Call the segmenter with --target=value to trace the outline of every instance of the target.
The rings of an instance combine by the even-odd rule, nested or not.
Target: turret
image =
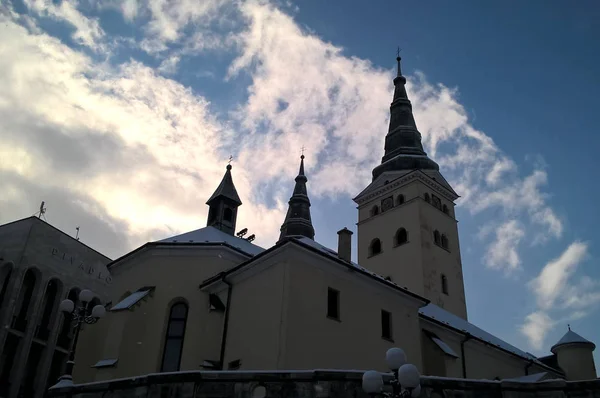
[[[572,331],[569,325],[568,332],[551,348],[551,352],[556,355],[559,367],[564,371],[567,380],[587,380],[596,379],[597,377],[593,355],[595,344]]]

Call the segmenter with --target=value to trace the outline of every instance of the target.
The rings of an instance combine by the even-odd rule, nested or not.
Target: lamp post
[[[56,384],[49,389],[59,388],[73,385],[73,370],[75,363],[75,355],[79,334],[83,323],[90,324],[94,324],[105,315],[105,308],[101,305],[96,305],[89,311],[87,307],[89,302],[95,297],[92,291],[85,289],[79,293],[80,306],[76,308],[74,302],[68,299],[62,301],[59,308],[65,315],[65,322],[72,322],[74,336],[70,348],[68,361],[67,361],[65,374],[61,376]]]
[[[380,396],[394,398],[416,398],[421,394],[420,378],[420,374],[418,370],[414,365],[407,363],[404,351],[399,348],[391,348],[386,353],[386,363],[393,372],[394,378],[386,383],[392,387],[392,392],[383,392],[383,388],[385,384],[381,373],[376,371],[368,371],[363,374],[362,383],[363,390],[371,396]]]

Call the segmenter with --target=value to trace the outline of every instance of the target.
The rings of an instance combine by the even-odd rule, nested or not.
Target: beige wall
[[[411,362],[421,368],[421,354],[419,345],[413,342],[419,338],[418,308],[421,303],[379,283],[357,275],[322,257],[295,245],[289,245],[274,258],[262,262],[258,259],[252,277],[238,282],[236,277],[231,278],[234,282],[226,357],[226,362],[242,359],[242,369],[280,369],[349,368],[386,370],[384,358],[387,349],[397,346],[405,350]],[[340,322],[326,317],[328,286],[340,291]],[[381,338],[381,309],[391,312],[392,316],[394,343]]]
[[[358,254],[359,264],[383,276],[391,276],[393,281],[429,299],[437,305],[465,319],[467,318],[461,259],[457,223],[453,216],[455,204],[418,179],[414,180],[393,190],[380,194],[371,200],[360,204],[359,209],[358,238]],[[395,199],[401,194],[405,196],[405,203],[371,217],[371,210],[376,204],[381,208],[382,199],[391,196]],[[444,213],[423,199],[425,192],[438,196],[449,209],[449,214]],[[447,236],[449,240],[448,250],[434,244],[433,234],[436,229]],[[402,226],[408,231],[408,243],[395,247],[394,240],[396,232]],[[379,238],[382,242],[382,254],[369,256],[369,247],[373,238]],[[442,274],[446,276],[448,283],[448,294],[443,294],[441,284]]]
[[[171,303],[183,297],[189,306],[181,365],[181,370],[198,370],[205,359],[219,360],[220,334],[223,314],[209,311],[208,294],[199,290],[198,286],[204,280],[243,261],[243,256],[225,247],[180,247],[172,246],[151,248],[126,259],[122,264],[111,268],[113,279],[113,305],[119,302],[126,291],[133,292],[144,286],[156,286],[155,291],[131,311],[110,313],[96,325],[90,327],[81,335],[75,377],[79,381],[91,381],[108,374],[112,377],[125,377],[160,371],[165,333]],[[116,369],[98,372],[90,367],[101,359],[115,358],[117,352],[119,361]],[[115,344],[111,339],[118,341],[118,349]]]
[[[567,380],[587,380],[596,379],[597,377],[593,356],[593,352],[589,346],[585,345],[580,346],[576,345],[564,345],[566,346],[556,347],[556,353],[559,366],[565,371]]]
[[[284,340],[285,316],[288,311],[284,302],[286,286],[286,279],[289,268],[282,256],[276,256],[257,261],[255,265],[256,269],[250,270],[238,278],[234,277],[225,358],[225,367],[232,361],[240,359],[242,363],[241,369],[282,369]]]

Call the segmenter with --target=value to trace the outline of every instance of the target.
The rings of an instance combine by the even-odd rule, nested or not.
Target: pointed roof
[[[578,344],[591,345],[592,349],[595,349],[595,344],[592,342],[584,338],[578,334],[572,331],[569,325],[567,333],[551,348],[551,352],[555,353],[556,348],[563,345],[572,344]]]
[[[220,197],[223,197],[231,200],[238,205],[242,204],[233,182],[231,172],[232,167],[229,163],[226,168],[226,171],[221,182],[215,191],[205,204],[211,205],[214,200]]]
[[[407,95],[405,86],[406,82],[406,78],[402,75],[400,63],[401,59],[398,55],[397,60],[398,66],[397,75],[394,81],[395,90],[394,91],[393,101],[390,107],[390,122],[388,132],[385,139],[385,153],[382,159],[382,163],[373,170],[373,180],[386,171],[421,169],[422,170],[439,170],[438,164],[428,157],[423,148],[421,140],[421,135],[417,128],[412,111],[412,105]]]
[[[311,219],[310,208],[310,201],[308,197],[306,185],[307,179],[304,173],[304,156],[302,154],[298,176],[295,179],[295,185],[293,193],[289,201],[289,208],[280,230],[280,241],[286,237],[293,236],[302,236],[314,239],[315,234]]]

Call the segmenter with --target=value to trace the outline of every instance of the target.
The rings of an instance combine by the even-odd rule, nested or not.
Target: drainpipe
[[[229,315],[231,302],[232,288],[232,284],[225,279],[225,275],[223,275],[222,280],[228,287],[226,309],[225,307],[224,321],[222,335],[220,353],[219,367],[221,371],[224,369],[224,365],[226,342],[227,338]]]
[[[529,375],[529,368],[533,365],[533,361],[531,360],[529,360],[529,362],[525,367],[525,374],[526,376]]]
[[[464,345],[467,341],[471,339],[473,337],[469,334],[471,333],[466,333],[465,338],[461,341],[460,346],[461,346],[462,366],[463,378],[467,379],[466,363],[466,359]]]

